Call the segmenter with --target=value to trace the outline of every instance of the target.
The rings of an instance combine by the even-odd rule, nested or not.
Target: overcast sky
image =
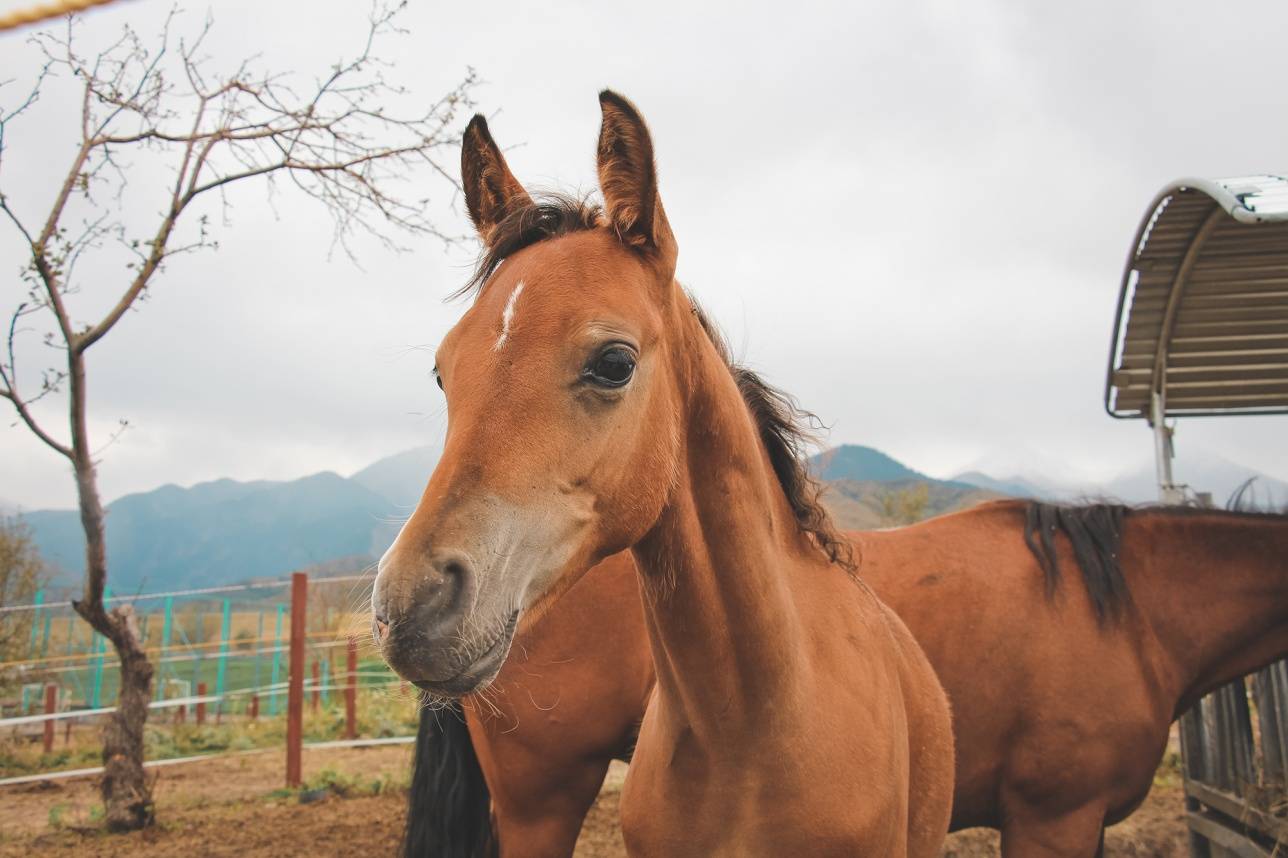
[[[1283,171],[1288,166],[1287,53],[1281,49],[1288,9],[1282,2],[1033,4],[996,2],[533,4],[418,3],[403,18],[410,34],[384,46],[396,76],[424,101],[436,99],[472,65],[486,82],[475,93],[519,180],[538,186],[592,191],[599,88],[611,86],[637,102],[653,129],[664,202],[680,245],[679,275],[725,329],[740,356],[831,424],[831,443],[870,443],[931,474],[946,476],[981,464],[998,477],[1021,471],[1094,481],[1149,464],[1152,442],[1144,423],[1106,417],[1102,397],[1113,310],[1128,244],[1152,194],[1173,178]],[[177,260],[154,285],[153,297],[91,352],[92,414],[100,439],[122,417],[133,427],[103,455],[104,496],[220,477],[284,479],[326,469],[349,473],[384,455],[442,439],[442,399],[430,376],[433,347],[462,311],[443,299],[466,279],[474,246],[448,251],[430,239],[400,257],[363,243],[363,268],[329,252],[330,223],[325,211],[284,191],[271,209],[260,187],[238,191],[219,251]],[[367,7],[351,0],[219,0],[209,52],[223,65],[258,52],[266,65],[311,77],[358,49]],[[36,220],[46,210],[74,145],[66,130],[78,107],[65,90],[43,101],[27,126],[12,124],[2,179],[12,205]],[[66,466],[7,420],[0,434],[0,500],[28,508],[71,505],[74,489]],[[1183,421],[1177,451],[1205,449],[1288,479],[1284,417]],[[91,40],[112,37],[125,22],[152,33],[170,5],[159,0],[128,0],[89,15],[83,33]],[[0,103],[12,106],[30,79],[35,57],[19,34],[0,35]],[[0,223],[0,306],[20,300],[21,245]],[[449,233],[468,229],[448,187],[423,176],[434,216]],[[92,306],[123,286],[119,267],[76,297]],[[195,2],[180,28],[195,27],[205,7]]]

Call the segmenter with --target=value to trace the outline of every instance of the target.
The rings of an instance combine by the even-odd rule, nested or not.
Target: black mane
[[[1124,505],[1101,503],[1071,506],[1029,501],[1025,507],[1024,540],[1044,572],[1048,597],[1053,597],[1060,583],[1061,573],[1055,539],[1057,532],[1063,532],[1070,543],[1086,589],[1100,622],[1119,617],[1130,596],[1120,563],[1120,555],[1123,521],[1132,511]]]
[[[1244,509],[1225,510],[1192,506],[1147,506],[1137,507],[1101,502],[1068,505],[1028,501],[1023,503],[1025,515],[1024,540],[1043,570],[1048,597],[1054,595],[1062,578],[1055,542],[1056,533],[1063,533],[1070,544],[1085,587],[1101,623],[1118,618],[1132,599],[1121,565],[1121,546],[1124,524],[1129,517],[1145,515],[1238,517],[1244,519],[1258,517],[1284,519],[1284,513],[1255,511]]]

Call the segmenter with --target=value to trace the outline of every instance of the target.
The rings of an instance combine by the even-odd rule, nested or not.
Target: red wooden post
[[[197,686],[197,691],[198,701],[196,704],[196,725],[204,725],[206,713],[206,704],[203,698],[207,695],[207,685],[203,682],[199,682]]]
[[[316,713],[319,709],[320,697],[320,672],[318,660],[315,658],[312,662],[312,678],[313,686],[312,690],[311,707],[312,711]]]
[[[345,690],[346,728],[345,735],[347,739],[356,739],[356,696],[357,674],[357,638],[351,635],[348,639],[347,654],[347,667],[348,671],[347,686]]]
[[[259,699],[257,694],[252,694],[249,704],[249,719],[253,721],[257,720],[259,712]]]
[[[306,626],[307,578],[305,573],[297,572],[292,574],[292,588],[287,714],[287,748],[286,785],[291,788],[298,787],[302,780],[301,771],[304,660]]]
[[[44,710],[46,715],[51,716],[56,713],[57,697],[57,684],[50,683],[45,686],[45,705]],[[46,754],[52,753],[55,735],[55,721],[51,718],[44,723],[43,747]]]

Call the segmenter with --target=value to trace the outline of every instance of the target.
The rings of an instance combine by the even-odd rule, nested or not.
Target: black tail
[[[403,858],[498,858],[498,848],[492,825],[490,794],[471,741],[460,704],[454,703],[445,708],[422,707],[416,742],[403,847]]]

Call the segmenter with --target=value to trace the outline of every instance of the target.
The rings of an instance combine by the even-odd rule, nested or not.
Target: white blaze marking
[[[502,330],[494,346],[495,351],[502,349],[508,338],[515,313],[517,300],[524,288],[524,283],[520,281],[508,299],[503,311],[502,320]]]

